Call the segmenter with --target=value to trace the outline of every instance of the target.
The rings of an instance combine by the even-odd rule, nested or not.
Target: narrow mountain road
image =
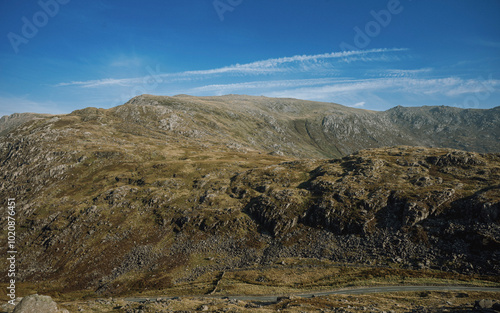
[[[479,287],[457,286],[378,286],[376,287],[366,287],[343,289],[338,289],[326,291],[320,291],[305,293],[293,294],[293,296],[307,298],[339,294],[353,295],[354,294],[383,293],[414,291],[464,291],[487,292],[500,292],[500,287],[496,288],[490,287]],[[268,296],[219,296],[201,295],[199,296],[191,296],[189,297],[210,298],[216,298],[231,299],[245,301],[272,302],[276,302],[280,296],[276,295]],[[174,299],[171,297],[152,297],[150,298],[127,298],[123,300],[134,302],[143,302],[160,298],[165,300]]]

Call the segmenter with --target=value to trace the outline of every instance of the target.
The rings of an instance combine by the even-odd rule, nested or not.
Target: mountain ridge
[[[156,120],[153,128],[167,130],[171,128],[184,126],[186,132],[205,134],[211,136],[223,135],[235,144],[254,149],[262,149],[272,153],[282,153],[299,157],[340,157],[365,148],[400,145],[445,147],[478,152],[500,152],[500,107],[489,109],[464,109],[440,106],[406,107],[398,106],[385,111],[376,111],[347,107],[333,103],[316,102],[289,98],[271,98],[260,96],[232,95],[205,97],[198,97],[186,95],[164,96],[140,95],[132,99],[123,105],[102,111],[135,123],[141,113],[135,113],[134,119],[126,115],[125,111],[132,112],[128,106],[147,106],[156,107],[156,111],[149,114],[162,115],[166,118]],[[31,119],[44,117],[40,115],[24,114],[9,118],[3,117],[0,121],[0,130],[2,134]],[[151,124],[153,116],[142,116],[144,124]],[[96,107],[73,111],[70,116],[86,110],[97,110]],[[17,122],[8,124],[12,120]]]

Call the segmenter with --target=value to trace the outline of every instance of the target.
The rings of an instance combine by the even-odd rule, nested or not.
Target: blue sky
[[[16,112],[65,113],[88,106],[107,108],[122,104],[137,94],[175,95],[180,94],[205,95],[242,94],[297,98],[338,103],[349,106],[374,110],[385,110],[395,106],[443,105],[467,108],[490,108],[500,105],[500,1],[428,0],[271,0],[95,0],[91,1],[59,0],[21,1],[7,0],[0,3],[0,116]]]

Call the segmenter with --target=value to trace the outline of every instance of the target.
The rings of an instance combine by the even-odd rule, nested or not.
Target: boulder
[[[54,302],[50,296],[46,296],[40,295],[35,294],[35,295],[26,296],[14,307],[13,313],[41,313],[39,312],[48,313],[62,313],[69,312],[66,310],[59,310],[57,306],[56,302]]]
[[[475,306],[473,306],[477,309],[491,309],[493,306],[493,301],[488,299],[483,299],[475,302]]]

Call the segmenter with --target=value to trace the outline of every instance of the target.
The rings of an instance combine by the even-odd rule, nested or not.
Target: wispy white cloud
[[[113,89],[125,94],[125,98],[131,97],[131,90],[140,92],[154,85],[153,91],[148,89],[146,93],[161,92],[172,94],[173,90],[195,95],[220,95],[232,93],[260,94],[272,97],[290,97],[302,99],[322,101],[335,101],[355,107],[366,107],[366,99],[370,99],[370,106],[386,102],[388,97],[392,99],[416,98],[425,99],[450,99],[455,102],[459,97],[471,94],[499,92],[500,80],[489,78],[464,79],[460,77],[443,75],[441,70],[428,67],[408,69],[409,63],[405,63],[406,70],[395,66],[401,58],[405,58],[405,54],[400,53],[408,49],[396,48],[392,49],[376,49],[361,51],[349,51],[268,59],[244,64],[237,64],[213,69],[188,71],[175,73],[161,73],[158,65],[155,70],[148,68],[150,75],[130,78],[112,78],[82,81],[64,82],[57,85],[58,87],[69,86],[84,88],[93,88],[104,87],[100,91]],[[173,82],[184,82],[188,84],[173,84]],[[441,73],[442,77],[436,77],[437,73]],[[350,65],[354,62],[365,62]]]
[[[406,51],[408,49],[400,48],[393,48],[391,49],[379,49],[348,51],[327,53],[312,55],[298,55],[290,57],[274,58],[243,64],[237,64],[219,68],[204,70],[187,71],[178,73],[167,73],[159,74],[158,77],[173,80],[189,80],[206,76],[230,74],[251,75],[259,75],[272,74],[282,72],[312,72],[321,68],[326,68],[332,71],[332,64],[328,61],[337,60],[342,63],[380,61],[394,60],[395,56],[388,56],[387,53]],[[86,88],[101,87],[106,87],[111,85],[126,86],[130,86],[140,83],[149,76],[140,77],[117,79],[111,78],[83,81],[79,81],[63,82],[56,85],[56,87],[73,86],[77,86]]]
[[[344,95],[355,95],[362,92],[395,92],[399,93],[403,90],[405,94],[428,95],[441,95],[451,97],[474,93],[491,93],[497,91],[500,87],[500,80],[492,80],[472,79],[466,80],[454,77],[430,79],[403,78],[378,78],[355,80],[347,80],[322,86],[306,87],[273,91],[265,95],[272,97],[290,97],[313,100],[319,100],[323,101]]]
[[[393,69],[377,70],[369,71],[372,73],[380,77],[415,77],[422,74],[427,74],[432,72],[434,70],[431,68],[423,68],[419,69]]]
[[[257,74],[277,71],[281,71],[280,65],[291,63],[297,63],[316,62],[320,60],[331,59],[339,59],[344,62],[359,61],[367,61],[371,60],[369,55],[390,52],[396,52],[405,51],[408,49],[400,48],[394,48],[392,49],[381,49],[361,50],[337,52],[312,55],[298,55],[291,57],[275,58],[244,64],[238,64],[211,70],[203,71],[193,71],[185,72],[182,74],[195,75],[200,75],[236,72],[240,73]]]
[[[481,78],[475,79],[461,80],[455,81],[456,84],[451,89],[446,92],[447,95],[452,96],[457,96],[465,94],[476,93],[476,94],[485,93],[492,93],[496,91],[500,88],[500,80],[496,80],[491,78],[485,79]]]
[[[73,81],[64,83],[60,83],[56,85],[56,87],[73,86],[79,86],[87,88],[95,87],[116,86],[129,86],[133,84],[138,83],[144,79],[141,77],[139,78],[114,79],[109,78],[105,79],[94,80],[82,81]]]
[[[366,102],[362,101],[363,102],[359,102],[352,105],[352,107],[362,107],[364,106]]]
[[[340,81],[338,79],[330,78],[321,78],[317,79],[307,79],[285,80],[257,81],[245,82],[241,83],[225,84],[216,84],[197,87],[190,90],[195,93],[202,92],[211,92],[215,91],[220,93],[233,92],[240,90],[263,89],[286,88],[294,88],[304,86],[316,86],[326,84],[330,84],[336,81]]]

